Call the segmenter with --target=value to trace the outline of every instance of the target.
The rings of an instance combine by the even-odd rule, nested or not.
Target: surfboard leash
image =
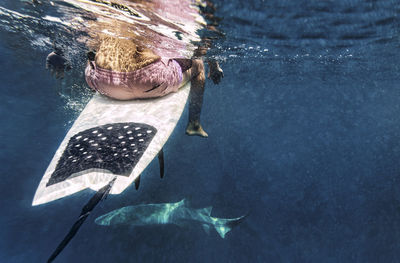
[[[49,263],[53,261],[61,252],[75,235],[84,222],[98,203],[103,200],[106,199],[117,177],[115,176],[109,183],[97,191],[94,195],[85,205],[82,209],[77,221],[73,225],[68,233],[61,242],[49,258],[47,262]]]

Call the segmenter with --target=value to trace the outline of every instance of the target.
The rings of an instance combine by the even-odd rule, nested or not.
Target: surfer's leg
[[[191,135],[197,135],[203,137],[208,137],[208,135],[203,129],[200,123],[200,117],[203,100],[204,89],[205,83],[205,78],[204,65],[202,59],[192,59],[192,67],[188,70],[186,74],[190,74],[191,86],[189,97],[189,121],[186,130],[186,134]]]

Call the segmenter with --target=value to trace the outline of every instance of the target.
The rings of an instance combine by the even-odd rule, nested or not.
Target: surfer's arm
[[[65,58],[63,52],[58,49],[54,49],[56,50],[52,52],[47,56],[46,61],[46,69],[50,70],[51,74],[57,78],[63,78],[64,76],[64,72],[70,70],[71,68],[69,61]]]

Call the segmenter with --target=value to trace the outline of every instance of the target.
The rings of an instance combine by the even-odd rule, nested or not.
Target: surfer
[[[144,99],[159,97],[175,92],[189,81],[191,82],[191,88],[189,98],[189,121],[186,130],[187,135],[198,135],[204,137],[208,136],[200,124],[200,118],[205,82],[205,73],[203,62],[201,58],[194,58],[190,59],[178,58],[169,59],[163,58],[155,54],[152,50],[138,45],[131,40],[123,39],[112,37],[107,37],[102,40],[96,53],[92,51],[88,53],[88,63],[85,71],[86,81],[91,88],[108,97],[119,100]],[[209,75],[213,82],[217,84],[223,76],[223,72],[215,61],[209,61],[210,74]]]
[[[166,46],[175,47],[179,49],[184,47],[179,41],[168,39],[152,39],[154,43],[162,43],[163,46],[151,45],[148,40],[125,32],[126,24],[115,25],[111,28],[109,23],[105,25],[98,21],[91,24],[91,32],[112,32],[116,35],[93,33],[86,44],[92,51],[88,52],[88,61],[85,71],[85,77],[88,84],[91,88],[108,97],[119,100],[145,99],[163,96],[176,91],[190,81],[191,87],[189,98],[189,119],[186,131],[188,135],[208,136],[202,127],[200,119],[205,82],[205,72],[202,57],[208,48],[208,43],[199,46],[191,59],[173,55],[176,51],[166,51]],[[51,52],[47,58],[47,66],[56,77],[63,77],[63,71],[65,60],[61,52]],[[208,77],[217,85],[223,76],[223,72],[216,60],[207,60],[209,67]],[[156,7],[162,10],[168,8],[165,3],[155,1]],[[160,38],[159,34],[151,34],[153,38]],[[139,26],[132,23],[130,31],[134,31],[133,26]],[[203,16],[207,12],[202,10]]]
[[[205,83],[205,73],[203,60],[199,57],[195,57],[191,59],[180,58],[168,59],[163,58],[157,55],[148,48],[141,47],[131,40],[123,39],[112,37],[107,37],[102,40],[99,48],[96,52],[92,51],[88,52],[88,62],[85,71],[85,75],[86,81],[91,88],[101,94],[114,99],[120,100],[145,99],[159,97],[175,92],[189,81],[191,82],[191,88],[189,98],[189,119],[186,131],[187,135],[196,135],[204,137],[208,137],[207,133],[203,129],[200,122],[200,115],[202,106]],[[65,64],[65,60],[60,52],[51,52],[47,59],[47,67],[58,77],[63,75],[63,69]],[[209,67],[209,72],[208,77],[217,85],[223,76],[223,72],[216,60],[207,60]],[[199,48],[195,54],[204,54],[204,48]]]

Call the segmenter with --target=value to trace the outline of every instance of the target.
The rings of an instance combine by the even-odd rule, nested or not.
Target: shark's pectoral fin
[[[202,226],[205,232],[208,234],[210,233],[210,225],[206,224],[203,224]]]
[[[140,185],[140,174],[134,181],[135,185],[135,189],[138,190]]]

